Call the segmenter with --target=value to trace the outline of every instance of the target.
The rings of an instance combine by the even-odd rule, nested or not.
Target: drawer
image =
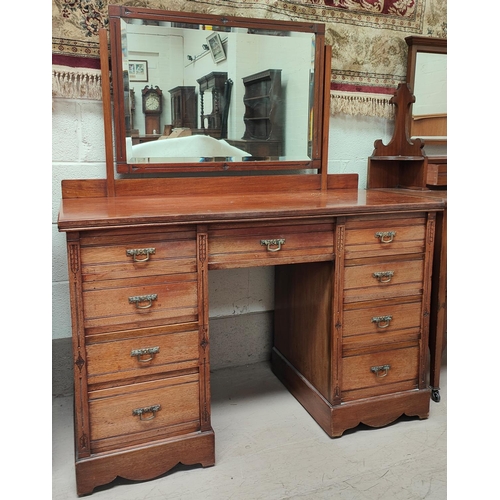
[[[343,358],[342,373],[342,396],[344,400],[378,395],[414,389],[418,386],[419,350],[417,346],[359,355]]]
[[[329,260],[333,259],[333,252],[334,230],[333,219],[325,222],[302,223],[298,222],[292,224],[268,223],[264,225],[256,225],[236,224],[229,227],[219,226],[213,226],[209,231],[209,268],[220,268],[241,267],[271,265],[299,262],[312,262]]]
[[[95,452],[161,439],[179,432],[193,432],[200,429],[199,380],[197,373],[182,376],[89,392],[89,415],[92,451]]]
[[[447,186],[447,165],[446,160],[437,158],[431,159],[429,158],[427,169],[427,175],[426,184],[433,186]]]
[[[424,268],[423,258],[407,260],[371,261],[367,260],[354,266],[346,263],[344,279],[344,303],[366,300],[373,300],[422,294],[422,288]]]
[[[83,288],[84,319],[86,328],[109,326],[147,327],[157,324],[170,324],[176,322],[196,321],[198,312],[197,307],[197,273],[150,277],[135,279],[112,280],[99,282],[84,283]]]
[[[89,385],[147,375],[153,375],[175,370],[194,368],[198,367],[198,331],[186,331],[159,335],[145,335],[133,338],[109,341],[103,341],[96,343],[87,343],[86,349],[87,355],[87,369]],[[103,335],[104,339],[110,335]]]
[[[345,259],[376,256],[420,253],[424,252],[425,248],[426,216],[403,217],[379,217],[348,219],[346,223],[345,242]]]
[[[384,301],[374,306],[359,308],[357,303],[354,307],[346,307],[344,311],[343,326],[343,336],[347,337],[371,334],[376,334],[383,336],[396,331],[420,327],[421,315],[421,301],[419,296],[416,301],[404,303],[396,300],[388,301]]]
[[[187,273],[196,271],[196,236],[195,231],[175,231],[146,234],[112,234],[88,236],[82,237],[81,244],[82,275],[84,281],[115,279],[131,277],[149,276],[161,274]]]

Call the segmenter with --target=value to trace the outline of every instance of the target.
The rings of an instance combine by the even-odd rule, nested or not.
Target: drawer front
[[[112,325],[123,327],[123,325],[138,326],[145,326],[157,324],[169,324],[177,322],[197,321],[197,274],[182,274],[176,275],[124,280],[113,280],[89,283],[83,285],[83,296],[85,323],[85,328],[108,326]]]
[[[116,340],[107,342],[87,343],[87,371],[89,384],[93,384],[125,379],[145,375],[151,375],[176,370],[198,367],[198,331],[187,331],[160,335],[147,335],[130,339]]]
[[[396,392],[402,390],[409,390],[416,387],[418,382],[419,348],[415,346],[404,348],[384,351],[343,358],[342,377],[342,390],[344,399],[348,399],[354,395],[352,391],[357,391],[357,397],[367,397],[390,392]]]
[[[89,392],[89,414],[92,446],[94,451],[112,446],[113,443],[119,446],[162,438],[176,432],[176,428],[189,429],[193,431],[198,430],[200,426],[199,413],[199,388],[198,373],[156,381],[129,385],[122,387]],[[107,445],[101,441],[107,441]]]
[[[386,255],[397,255],[417,253],[423,253],[425,242],[426,219],[423,215],[414,217],[398,218],[394,217],[349,219],[346,223],[345,248],[345,259]]]
[[[344,293],[344,299],[346,303],[354,301],[389,298],[401,296],[418,295],[422,294],[422,287],[424,267],[424,262],[421,258],[412,260],[398,260],[374,263],[369,261],[363,264],[350,266],[346,265],[345,270]]]
[[[311,262],[333,259],[334,226],[332,221],[319,223],[299,223],[287,225],[280,224],[254,225],[236,225],[229,228],[216,227],[209,230],[209,264],[212,268],[223,267],[237,267],[271,265],[286,263],[292,263],[296,258],[302,262]]]
[[[88,281],[114,279],[190,272],[196,272],[196,234],[192,231],[141,235],[126,235],[91,237],[82,238],[81,251],[83,280]]]
[[[420,327],[421,311],[421,300],[408,303],[400,303],[396,301],[384,301],[379,305],[372,307],[349,309],[348,307],[344,312],[343,327],[343,336],[346,337],[373,334],[386,335],[393,332],[407,329]]]

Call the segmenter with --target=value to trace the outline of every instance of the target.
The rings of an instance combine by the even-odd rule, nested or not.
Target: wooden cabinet
[[[76,463],[78,494],[90,493],[96,485],[106,483],[118,475],[143,479],[157,474],[143,455],[162,464],[162,470],[166,470],[181,460],[185,463],[203,463],[207,466],[214,464],[213,434],[207,409],[209,405],[207,349],[202,347],[205,338],[204,305],[199,293],[203,288],[197,254],[197,233],[194,227],[171,226],[147,229],[99,229],[68,234],[68,255],[70,272],[75,369]],[[178,454],[180,435],[189,440]],[[138,463],[131,462],[133,454],[142,456]]]
[[[346,242],[344,258],[343,311],[339,328],[342,341],[342,371],[340,392],[342,401],[354,401],[364,398],[421,390],[428,391],[425,382],[426,367],[423,361],[426,355],[426,324],[429,307],[429,296],[423,296],[431,275],[429,266],[432,262],[432,243],[427,236],[434,232],[434,215],[422,213],[417,216],[406,214],[399,217],[366,217],[347,219],[345,225]],[[352,328],[353,314],[359,321],[357,330]],[[429,407],[422,406],[420,416],[424,416]],[[345,329],[343,323],[345,318],[350,321]],[[377,255],[373,251],[373,246],[378,246]]]
[[[424,418],[428,416],[430,391],[426,384],[426,361],[430,299],[430,285],[435,217],[433,213],[343,217],[336,220],[335,266],[319,268],[305,264],[301,266],[283,266],[276,269],[276,300],[273,369],[276,374],[331,437],[341,436],[345,430],[362,423],[373,426],[385,425],[404,413]],[[317,281],[317,272],[330,277],[328,281]],[[307,295],[324,297],[319,303],[312,302]],[[305,301],[309,307],[301,307]]]
[[[197,129],[197,103],[196,88],[193,86],[179,86],[169,90],[171,97],[171,123],[173,128],[182,128]]]
[[[227,72],[212,72],[198,79],[200,99],[200,128],[203,133],[218,139],[226,135],[221,136],[224,114],[227,113],[229,104],[229,96],[225,91],[228,80]],[[205,93],[211,94],[211,110],[208,114],[205,109]]]
[[[118,476],[134,480],[151,479],[164,473],[179,463],[209,466],[215,463],[214,435],[210,416],[210,338],[208,324],[208,272],[213,269],[276,265],[274,346],[272,352],[272,369],[330,437],[337,437],[362,422],[371,426],[384,426],[404,414],[427,418],[431,391],[426,383],[431,273],[436,214],[443,209],[441,200],[387,192],[338,189],[321,193],[313,189],[295,190],[293,195],[270,182],[260,195],[234,194],[243,178],[217,179],[219,194],[199,196],[206,182],[199,179],[195,195],[139,196],[96,197],[104,183],[85,180],[87,197],[72,196],[81,181],[66,181],[58,227],[67,233],[69,275],[73,330],[76,466],[78,494],[87,494]],[[178,181],[154,179],[146,189],[158,188],[162,192],[176,192]],[[303,176],[288,176],[285,182],[304,187]],[[127,180],[118,184],[127,190],[137,185]]]
[[[245,107],[244,119],[245,127],[245,133],[241,140],[231,140],[231,144],[248,152],[253,156],[262,157],[278,157],[283,155],[283,112],[284,106],[281,93],[281,69],[269,69],[243,78],[245,89],[244,101]]]

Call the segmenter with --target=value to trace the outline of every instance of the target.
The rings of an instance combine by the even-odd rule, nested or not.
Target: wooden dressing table
[[[63,180],[58,228],[66,233],[73,336],[76,472],[78,495],[84,495],[120,476],[137,481],[158,477],[179,463],[212,466],[216,462],[210,403],[210,343],[208,299],[208,273],[213,269],[276,265],[274,343],[271,355],[272,370],[329,436],[338,437],[361,422],[378,428],[404,415],[428,418],[430,398],[427,361],[431,280],[436,215],[443,210],[443,201],[396,192],[359,190],[357,175],[326,175],[328,109],[315,118],[318,174],[264,175],[221,177],[133,179],[115,179],[111,160],[106,180]],[[328,68],[315,92],[321,110],[328,95]],[[103,87],[105,107],[105,134],[110,134],[109,96]],[[104,75],[108,56],[101,57]]]
[[[170,181],[143,186],[149,193],[106,197],[104,181],[65,181],[58,228],[67,232],[75,373],[75,421],[78,494],[85,494],[119,476],[131,479],[148,479],[160,475],[179,463],[214,465],[214,436],[210,420],[210,371],[207,282],[209,269],[276,265],[276,299],[273,371],[330,436],[335,437],[362,422],[372,426],[384,426],[404,414],[427,418],[429,410],[427,351],[432,258],[436,211],[442,210],[443,202],[402,194],[355,189],[356,176],[330,176],[328,191],[321,191],[315,175],[310,182],[296,176],[271,183],[276,192],[261,185],[259,195],[245,193],[249,178],[235,178],[222,183],[209,180],[191,193],[185,193],[181,183]],[[127,193],[134,181],[117,182],[117,191]]]

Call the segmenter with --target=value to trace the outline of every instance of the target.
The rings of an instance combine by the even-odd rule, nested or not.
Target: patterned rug
[[[412,35],[430,36],[447,38],[447,0],[204,0],[124,0],[120,2],[111,0],[52,0],[53,8],[52,48],[53,56],[53,94],[77,97],[95,97],[99,92],[100,81],[98,77],[99,59],[98,29],[108,25],[107,8],[109,3],[211,14],[317,22],[326,24],[326,43],[332,46],[331,96],[332,112],[390,117],[393,111],[388,102],[399,83],[405,81],[407,50],[405,37]]]

